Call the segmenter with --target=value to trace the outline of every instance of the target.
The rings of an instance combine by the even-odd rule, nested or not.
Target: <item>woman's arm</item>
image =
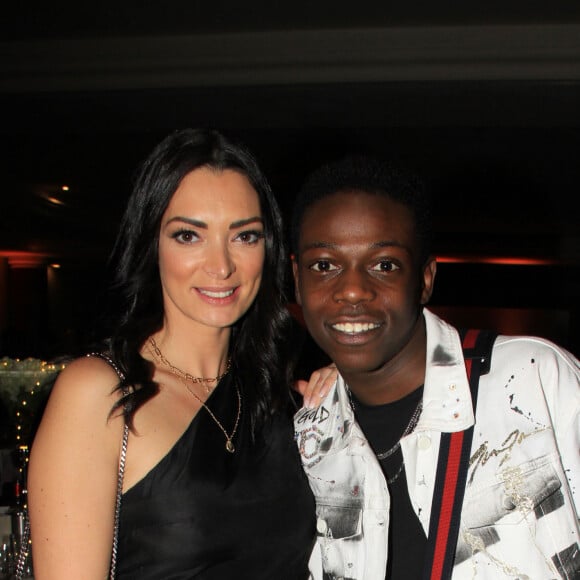
[[[108,414],[118,395],[110,393],[119,380],[115,372],[103,359],[83,358],[75,361],[62,371],[53,388],[31,450],[28,474],[28,498],[35,580],[62,580],[66,578],[102,580],[107,577],[112,546],[118,463],[124,420],[117,416],[108,420]]]

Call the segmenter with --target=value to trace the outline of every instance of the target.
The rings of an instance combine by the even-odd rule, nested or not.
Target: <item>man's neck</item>
[[[361,372],[343,372],[338,368],[345,381],[358,400],[367,405],[376,405],[388,403],[399,400],[412,392],[424,384],[426,365],[426,335],[424,317],[420,316],[409,341],[399,353],[377,370]]]

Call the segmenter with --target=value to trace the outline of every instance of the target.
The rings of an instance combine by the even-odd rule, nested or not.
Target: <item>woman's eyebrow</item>
[[[183,222],[195,227],[203,229],[208,229],[208,224],[200,220],[185,217],[181,216],[175,216],[167,221],[165,225],[168,225],[174,222]],[[243,219],[232,222],[229,227],[230,230],[237,229],[253,223],[258,223],[263,225],[263,221],[262,217],[258,216],[254,216],[247,218]]]
[[[208,224],[202,221],[194,219],[181,216],[175,216],[168,220],[165,225],[168,225],[174,222],[183,222],[195,227],[206,229],[208,229]]]
[[[232,222],[230,225],[230,229],[236,229],[254,223],[258,223],[263,225],[263,221],[262,217],[258,216],[254,216],[249,218]]]

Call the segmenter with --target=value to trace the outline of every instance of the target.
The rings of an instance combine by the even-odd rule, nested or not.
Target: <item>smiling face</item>
[[[265,254],[264,229],[258,195],[245,176],[233,170],[215,171],[208,168],[199,168],[186,175],[175,192],[161,220],[159,236],[159,268],[162,287],[165,315],[169,319],[186,318],[205,327],[223,328],[229,327],[239,320],[251,306],[259,290]]]
[[[384,377],[405,366],[405,361],[417,359],[424,344],[418,337],[423,331],[420,322],[421,307],[430,299],[435,272],[435,262],[430,260],[426,266],[419,263],[419,246],[412,214],[406,206],[387,197],[358,191],[336,193],[318,200],[306,210],[300,227],[297,257],[293,264],[297,300],[302,306],[305,321],[315,341],[332,359],[354,390],[357,378],[366,373],[380,373]]]

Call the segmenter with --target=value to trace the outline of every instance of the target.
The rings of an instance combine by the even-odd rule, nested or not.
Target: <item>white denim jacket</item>
[[[580,579],[580,548],[578,514],[580,486],[580,364],[570,353],[541,338],[498,336],[493,350],[490,372],[480,378],[477,416],[452,580],[474,579],[483,580],[517,579],[521,580]],[[339,376],[336,384],[317,409],[301,409],[295,416],[296,438],[304,468],[317,501],[317,544],[311,558],[312,579],[379,580],[385,577],[387,556],[390,498],[381,468],[354,417],[343,378]],[[427,335],[427,361],[422,413],[416,429],[401,441],[411,504],[427,536],[441,433],[464,430],[474,424],[473,406],[458,331],[425,308]]]

